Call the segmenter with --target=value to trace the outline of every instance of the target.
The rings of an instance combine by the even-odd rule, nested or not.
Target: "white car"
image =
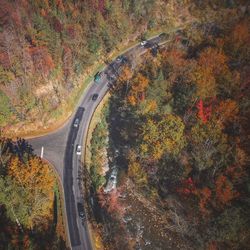
[[[108,180],[106,187],[104,189],[104,193],[107,193],[113,190],[114,189],[116,189],[117,181],[117,169],[113,169],[111,174]]]
[[[81,145],[77,145],[76,149],[76,153],[77,155],[81,155],[82,150],[82,146]]]
[[[117,175],[117,171],[118,173],[117,169],[113,169],[112,174],[111,172],[110,178],[115,178],[116,180]]]
[[[76,118],[74,122],[74,125],[73,125],[76,129],[79,125],[79,118]]]
[[[144,40],[140,42],[141,47],[142,46],[145,46],[147,43],[148,42]]]

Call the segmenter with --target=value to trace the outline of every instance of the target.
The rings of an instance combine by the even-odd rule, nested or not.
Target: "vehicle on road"
[[[155,44],[152,44],[151,51],[151,53],[154,57],[157,56],[158,51],[159,49],[159,45],[157,43],[153,43]]]
[[[121,63],[124,64],[128,62],[128,58],[126,56],[122,55],[121,55],[117,57],[116,60],[117,63]]]
[[[145,46],[147,43],[148,42],[144,40],[140,42],[141,47],[142,46]]]
[[[85,218],[85,214],[83,204],[80,202],[77,203],[78,214],[81,219],[84,219]]]
[[[116,78],[117,77],[113,74],[108,74],[107,77],[108,81],[112,83],[115,82]]]
[[[94,95],[93,93],[92,99],[93,101],[97,100],[98,96],[98,94],[96,92]]]
[[[154,43],[150,41],[149,41],[143,46],[146,48],[150,48],[154,47]]]
[[[81,155],[82,150],[82,146],[78,144],[76,148],[76,153],[77,155]]]
[[[99,72],[99,71],[95,74],[94,78],[94,82],[98,83],[100,81],[102,72]]]
[[[76,129],[79,125],[79,121],[80,122],[79,118],[76,118],[73,125]]]
[[[160,39],[164,40],[165,38],[165,40],[169,38],[169,34],[165,33],[161,33],[159,36]]]
[[[120,63],[121,61],[122,63],[122,56],[118,56],[116,59],[116,62]]]

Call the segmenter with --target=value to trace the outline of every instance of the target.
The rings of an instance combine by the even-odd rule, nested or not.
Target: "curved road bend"
[[[53,132],[44,136],[31,139],[28,140],[37,155],[41,155],[41,148],[44,147],[44,152],[43,157],[53,164],[61,180],[63,180],[63,186],[64,190],[67,221],[71,247],[74,250],[91,250],[92,248],[88,231],[87,224],[82,225],[81,219],[79,218],[76,206],[77,202],[83,202],[83,198],[81,195],[78,182],[78,178],[81,156],[76,155],[76,145],[80,143],[84,149],[89,124],[96,107],[100,101],[105,95],[108,90],[108,83],[107,76],[113,75],[117,76],[119,74],[118,69],[122,62],[114,61],[104,69],[101,79],[98,83],[92,82],[89,87],[83,95],[76,110],[69,120],[64,125],[64,126]],[[126,51],[123,55],[127,57],[129,60],[144,53],[147,49],[137,44],[136,46]],[[155,37],[147,41],[154,43],[161,42],[159,37]],[[79,117],[80,123],[77,128],[73,126],[74,120]],[[92,97],[96,92],[99,95],[97,100],[93,102]]]

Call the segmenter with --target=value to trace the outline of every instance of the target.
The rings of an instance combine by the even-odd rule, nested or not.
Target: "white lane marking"
[[[44,147],[42,145],[41,152],[41,156],[39,157],[43,158],[44,152]]]

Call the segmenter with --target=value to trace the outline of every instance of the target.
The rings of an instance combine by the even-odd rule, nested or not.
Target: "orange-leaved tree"
[[[230,37],[228,37],[229,45],[229,50],[232,54],[234,58],[238,59],[240,61],[248,60],[250,55],[250,50],[249,45],[250,41],[249,22],[245,20],[241,21],[242,22],[237,23],[233,29]]]
[[[40,158],[36,157],[31,157],[27,163],[24,163],[17,158],[19,157],[13,157],[10,162],[9,167],[9,174],[16,183],[21,186],[27,196],[25,200],[26,205],[28,212],[28,217],[26,221],[26,225],[32,229],[42,218],[52,216],[51,210],[53,206],[53,201],[54,195],[53,190],[55,182],[54,176],[52,171],[48,164],[44,163]]]
[[[193,79],[197,86],[197,94],[199,98],[204,100],[207,98],[215,97],[217,94],[217,90],[216,79],[223,74],[228,74],[228,65],[227,67],[228,58],[221,49],[213,48],[209,47],[202,51],[199,56],[195,69],[190,74],[190,78]]]
[[[225,175],[221,175],[219,176],[218,176],[215,182],[215,187],[217,203],[219,207],[223,207],[227,205],[235,198],[239,196],[239,194],[236,190],[235,192],[233,185]]]
[[[236,101],[230,99],[226,99],[226,100],[220,102],[218,106],[215,110],[215,114],[217,119],[217,122],[221,124],[220,125],[224,127],[227,123],[235,121],[237,118],[238,117],[239,109],[238,105]]]
[[[199,201],[199,206],[200,212],[204,215],[210,214],[209,213],[209,211],[207,207],[208,203],[211,201],[212,191],[207,187],[205,187],[201,189],[197,189],[196,192],[197,197],[198,195]]]
[[[140,73],[138,73],[131,83],[130,90],[128,94],[128,101],[131,105],[135,105],[140,101],[140,97],[143,95],[147,88],[149,83],[149,81],[145,76]]]

